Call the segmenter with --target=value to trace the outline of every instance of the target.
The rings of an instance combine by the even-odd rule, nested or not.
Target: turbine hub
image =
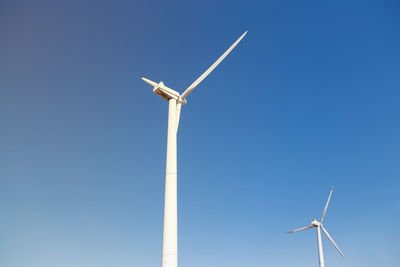
[[[177,102],[183,104],[181,105],[185,105],[187,103],[186,99],[182,99],[180,96]]]

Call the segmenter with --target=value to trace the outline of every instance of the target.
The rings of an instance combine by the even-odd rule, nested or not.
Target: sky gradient
[[[0,267],[155,267],[161,265],[161,251],[167,119],[168,104],[139,78],[143,76],[182,92],[246,30],[248,34],[229,56],[195,89],[182,109],[178,138],[178,165],[179,267],[294,266],[301,267],[317,266],[317,246],[315,229],[288,235],[287,231],[307,225],[314,219],[319,219],[331,186],[335,189],[323,224],[346,255],[343,259],[323,237],[326,267],[350,266],[355,267],[398,266],[400,206],[400,104],[400,3],[396,1],[338,1],[329,3],[318,1],[112,1],[6,1],[0,3]]]

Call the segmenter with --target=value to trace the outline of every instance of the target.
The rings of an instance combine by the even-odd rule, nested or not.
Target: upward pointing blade
[[[219,64],[235,47],[242,39],[247,33],[247,31],[239,37],[228,49],[221,57],[205,71],[200,77],[187,88],[181,96],[181,99],[185,99],[201,81],[209,75]]]
[[[329,234],[321,224],[321,228],[326,236],[331,242],[341,255],[343,258],[344,256],[343,254],[337,245],[334,241]]]
[[[289,232],[288,233],[288,234],[304,230],[314,227],[314,225],[310,225],[308,226],[294,230],[293,230]]]
[[[320,221],[321,224],[323,220],[327,210],[329,204],[333,189],[333,185],[332,187],[326,204],[322,215]]]

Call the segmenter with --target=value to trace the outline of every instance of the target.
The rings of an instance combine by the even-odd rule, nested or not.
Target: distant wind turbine
[[[321,237],[321,233],[320,228],[329,240],[338,251],[343,258],[344,256],[340,249],[326,230],[322,225],[322,222],[326,213],[329,204],[333,189],[333,187],[332,187],[326,204],[320,220],[319,223],[316,219],[312,220],[311,225],[301,228],[289,232],[287,233],[292,233],[304,230],[315,227],[317,231],[318,248],[319,260],[319,265],[320,267],[324,267],[325,266],[324,261],[323,251]]]
[[[247,31],[238,38],[214,64],[213,64],[195,81],[180,95],[178,92],[166,87],[162,81],[157,83],[145,78],[141,78],[153,87],[153,92],[169,102],[168,124],[166,165],[164,215],[163,238],[162,257],[162,267],[177,267],[178,263],[177,252],[178,245],[177,244],[177,133],[180,116],[181,106],[187,103],[186,98],[202,80],[206,78],[218,65],[235,47],[242,39],[246,35]]]

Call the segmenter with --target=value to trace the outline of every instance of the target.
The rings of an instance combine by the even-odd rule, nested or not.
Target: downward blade
[[[222,56],[219,57],[217,61],[208,68],[202,75],[187,88],[181,96],[182,99],[185,99],[201,81],[205,79],[220,63],[235,47],[242,39],[247,33],[247,31],[239,37],[225,52]]]
[[[141,79],[147,83],[154,87],[157,86],[157,83],[146,78],[142,77]]]
[[[330,241],[338,251],[343,258],[344,256],[343,254],[337,245],[329,234],[321,224],[321,230],[322,228],[323,232],[325,235]]]
[[[333,185],[332,187],[326,204],[322,215],[320,220],[321,224],[323,220],[327,210],[329,204],[333,189]]]
[[[314,227],[314,225],[310,225],[308,226],[294,230],[293,230],[289,232],[286,232],[289,234],[300,231],[308,229]]]

